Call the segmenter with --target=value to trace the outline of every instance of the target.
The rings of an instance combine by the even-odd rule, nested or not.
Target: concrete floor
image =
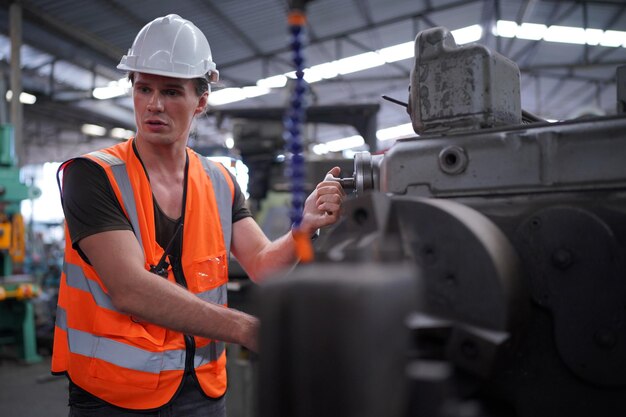
[[[29,365],[21,364],[12,359],[0,359],[0,417],[67,417],[69,410],[67,406],[67,391],[68,385],[66,377],[55,377],[50,374],[50,357],[45,357],[41,362]]]
[[[33,364],[23,364],[16,359],[14,346],[0,346],[0,417],[67,417],[69,412],[67,404],[68,380],[63,376],[51,376],[50,369],[52,338],[52,332],[48,331],[45,337],[38,335],[38,351],[43,361]],[[227,350],[229,387],[226,399],[227,403],[228,417],[255,417],[255,394],[256,362],[247,351],[236,345],[229,345]],[[254,314],[246,296],[248,286],[243,284],[237,292],[229,291],[229,304],[235,308]]]
[[[69,412],[67,401],[68,382],[64,376],[53,376],[50,372],[50,357],[44,357],[42,362],[28,365],[22,364],[14,359],[0,359],[0,417],[67,417]],[[227,408],[229,417],[254,417],[254,371],[249,361],[242,357],[239,346],[231,345],[228,352],[229,360],[228,370],[229,378],[229,390],[227,396]]]

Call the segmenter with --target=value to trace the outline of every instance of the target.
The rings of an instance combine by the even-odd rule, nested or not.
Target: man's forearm
[[[296,253],[295,243],[291,230],[289,232],[266,245],[259,253],[255,260],[253,271],[248,272],[252,279],[258,283],[262,282],[276,274],[281,273],[293,267],[298,261]]]
[[[148,275],[140,274],[132,288],[128,288],[120,294],[112,294],[113,301],[118,309],[138,318],[176,331],[231,343],[241,344],[256,351],[256,336],[258,324],[258,319],[245,313],[219,305],[206,302],[185,289],[146,271]],[[136,285],[144,279],[144,285]]]

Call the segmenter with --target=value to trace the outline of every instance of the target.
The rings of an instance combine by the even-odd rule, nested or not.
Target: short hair
[[[210,74],[208,73],[201,77],[193,78],[192,80],[195,86],[195,91],[198,97],[202,96],[206,92],[210,92],[210,86],[209,82],[210,78]],[[134,79],[135,71],[129,71],[127,77],[131,84],[134,84]]]

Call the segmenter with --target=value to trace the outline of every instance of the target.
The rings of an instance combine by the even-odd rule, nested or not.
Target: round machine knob
[[[352,177],[339,178],[328,175],[324,180],[335,181],[340,183],[344,190],[349,191],[356,191],[357,195],[361,195],[368,191],[380,188],[379,179],[379,168],[384,156],[382,155],[372,155],[367,151],[355,153],[354,162],[354,172]]]

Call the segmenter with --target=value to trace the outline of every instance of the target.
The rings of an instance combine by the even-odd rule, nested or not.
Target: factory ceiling
[[[219,90],[256,86],[258,80],[291,72],[286,21],[288,2],[284,0],[131,0],[22,0],[18,9],[9,0],[0,1],[0,91],[10,89],[11,19],[21,21],[21,76],[22,90],[36,97],[36,103],[23,106],[22,164],[59,160],[110,144],[112,128],[134,129],[132,107],[128,95],[102,100],[92,97],[94,88],[107,86],[125,75],[114,68],[142,26],[158,16],[175,13],[194,22],[208,37],[221,79],[212,92],[217,99]],[[388,47],[413,41],[420,30],[435,26],[444,26],[460,37],[462,28],[479,28],[477,42],[499,52],[517,63],[521,71],[522,108],[544,118],[559,120],[577,117],[584,113],[612,114],[616,107],[616,67],[626,62],[626,3],[622,1],[481,0],[316,0],[308,3],[306,9],[308,20],[305,53],[307,67],[357,56],[361,57],[345,63],[364,66],[366,53],[388,51]],[[309,106],[336,106],[336,112],[348,105],[378,105],[377,130],[411,122],[402,106],[380,99],[383,94],[406,102],[413,56],[403,56],[360,70],[345,70],[337,75],[310,81]],[[258,96],[222,104],[214,103],[206,117],[199,121],[196,141],[221,147],[229,131],[228,114],[234,110],[249,109],[274,111],[287,103],[288,87],[259,91],[253,89],[227,90],[231,99],[246,92]],[[358,134],[354,127],[335,124],[321,124],[307,131],[307,138],[312,144]],[[103,137],[80,131],[83,124],[99,125],[107,129]],[[551,26],[564,27],[565,37],[541,35],[542,31]],[[10,121],[9,105],[3,102],[0,106],[0,123]],[[582,27],[596,36],[595,41],[574,39]],[[525,24],[538,24],[528,33],[522,33]]]

